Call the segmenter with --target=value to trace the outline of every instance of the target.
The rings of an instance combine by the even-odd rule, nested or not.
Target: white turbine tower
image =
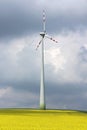
[[[41,44],[41,83],[40,83],[40,109],[45,110],[46,109],[46,101],[45,101],[45,81],[44,81],[44,39],[45,37],[53,41],[53,42],[58,43],[58,41],[55,40],[51,37],[49,35],[47,35],[47,33],[46,34],[45,23],[46,23],[46,18],[45,18],[45,11],[43,10],[43,32],[40,32],[41,40],[38,45],[38,44],[36,49],[38,49],[39,45]],[[42,43],[42,44],[41,43]]]

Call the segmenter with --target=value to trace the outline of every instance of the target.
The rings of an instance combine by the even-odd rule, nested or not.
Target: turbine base
[[[46,110],[46,105],[42,104],[41,106],[40,104],[40,109],[42,110]]]

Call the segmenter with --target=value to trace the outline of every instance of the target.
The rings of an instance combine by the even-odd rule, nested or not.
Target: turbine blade
[[[36,51],[39,47],[42,41],[41,39],[36,48]]]
[[[59,42],[51,37],[52,36],[45,35],[45,37],[51,40],[56,43],[57,43]]]
[[[45,26],[46,24],[46,17],[44,9],[43,12],[43,31],[46,32]]]

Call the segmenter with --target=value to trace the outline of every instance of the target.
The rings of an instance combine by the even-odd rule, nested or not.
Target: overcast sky
[[[39,35],[39,32],[42,31],[42,13],[44,8],[46,15],[46,29],[47,33],[60,42],[56,44],[53,42],[46,38],[45,41],[45,78],[46,98],[46,102],[47,108],[64,109],[74,109],[87,110],[87,1],[85,0],[52,0],[54,1],[46,0],[0,0],[0,108],[17,107],[22,107],[39,108],[39,102],[40,80],[40,65],[41,61],[40,56],[40,46],[37,51],[35,49],[39,42],[41,38]]]

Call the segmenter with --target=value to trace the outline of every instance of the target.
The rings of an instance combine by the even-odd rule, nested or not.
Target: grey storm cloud
[[[83,45],[80,50],[79,57],[80,55],[80,58],[82,61],[87,63],[87,50]]]
[[[70,30],[74,30],[74,31],[78,29],[84,30],[87,26],[87,13],[86,2],[85,0],[82,2],[81,0],[76,2],[74,1],[70,3],[68,0],[66,2],[62,0],[63,1],[59,1],[55,0],[54,2],[44,1],[43,3],[43,0],[38,1],[31,0],[33,1],[21,0],[16,1],[18,0],[13,1],[9,0],[5,0],[3,1],[1,0],[0,3],[0,36],[1,38],[6,37],[12,37],[24,35],[31,34],[39,31],[42,30],[42,11],[45,7],[46,11],[46,26],[48,31],[55,32],[60,32],[66,30],[66,31]],[[82,4],[79,6],[80,2]],[[76,3],[79,3],[77,6]]]
[[[86,100],[87,97],[86,96],[87,89],[86,84],[73,84],[75,83],[71,84],[67,83],[68,84],[50,84],[46,86],[48,86],[47,91],[47,96],[46,94],[48,107],[50,106],[51,107],[56,106],[57,109],[58,107],[64,109],[64,106],[66,106],[66,109],[85,109],[87,107]],[[49,104],[53,103],[54,104],[53,106]],[[50,89],[50,93],[49,91]]]
[[[36,28],[39,28],[38,23],[38,18],[37,14],[33,12],[33,6],[34,2],[32,5],[32,2],[28,2],[29,6],[29,8],[25,6],[27,6],[27,2],[26,4],[27,1],[23,2],[25,1],[11,1],[7,0],[9,1],[3,1],[5,2],[0,1],[0,31],[1,29],[0,34],[0,36],[3,37],[8,37],[17,35],[16,36],[16,37],[20,35],[24,35],[28,33],[29,32],[33,33],[32,32],[33,30],[33,32],[38,29]],[[27,8],[29,9],[26,9]]]
[[[46,81],[45,85],[46,93],[46,100],[47,108],[69,109],[73,109],[86,110],[87,106],[86,103],[87,93],[87,89],[86,84],[61,84],[47,83]],[[14,85],[14,89],[10,89],[9,87],[8,92],[10,93],[5,93],[0,99],[0,107],[33,107],[38,108],[39,106],[39,84],[33,83],[34,84],[30,83],[24,84],[24,85],[20,83],[21,84],[16,85],[16,90]]]

